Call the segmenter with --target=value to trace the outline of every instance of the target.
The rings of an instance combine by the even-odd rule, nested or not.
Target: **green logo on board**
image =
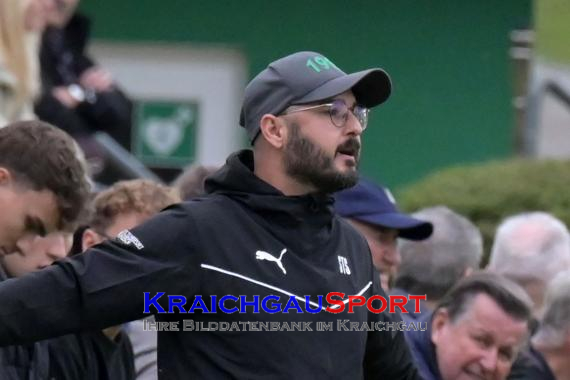
[[[195,134],[198,117],[198,105],[194,103],[189,103],[154,101],[139,101],[137,105],[137,120],[135,142],[135,153],[146,165],[158,167],[182,167],[194,160],[195,144]]]

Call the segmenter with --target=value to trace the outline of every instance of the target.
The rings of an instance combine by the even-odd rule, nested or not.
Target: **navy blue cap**
[[[400,237],[412,240],[423,240],[428,238],[433,232],[433,225],[429,222],[417,219],[400,212],[397,207],[396,202],[390,191],[386,188],[378,186],[370,181],[361,178],[358,183],[353,187],[342,191],[335,194],[335,211],[341,216],[377,226],[398,230]]]

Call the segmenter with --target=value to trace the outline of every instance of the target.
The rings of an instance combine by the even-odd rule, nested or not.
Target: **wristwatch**
[[[85,101],[86,97],[85,91],[84,90],[80,85],[76,84],[72,84],[66,87],[71,97],[79,103],[81,103]]]

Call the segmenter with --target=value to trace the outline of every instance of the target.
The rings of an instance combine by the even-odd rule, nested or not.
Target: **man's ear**
[[[431,341],[436,345],[440,341],[444,328],[449,324],[450,320],[448,311],[443,308],[437,310],[434,314],[431,323],[432,330],[431,331]]]
[[[11,174],[10,170],[4,167],[0,167],[0,185],[5,185],[10,184],[13,180],[12,174]]]
[[[90,228],[87,228],[83,233],[81,240],[82,242],[82,250],[83,252],[95,245],[101,243],[103,240],[100,235]]]
[[[286,139],[287,132],[287,128],[285,122],[281,119],[271,114],[265,114],[260,121],[260,132],[265,140],[271,145],[276,148],[280,148],[284,146]]]

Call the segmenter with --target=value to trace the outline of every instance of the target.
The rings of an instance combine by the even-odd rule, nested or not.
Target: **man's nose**
[[[349,112],[348,118],[346,122],[345,128],[347,129],[347,133],[359,136],[361,135],[364,129],[357,118],[356,117],[352,112]]]
[[[485,351],[485,353],[482,358],[480,362],[483,368],[488,372],[492,372],[496,370],[498,359],[498,351],[495,347]]]

